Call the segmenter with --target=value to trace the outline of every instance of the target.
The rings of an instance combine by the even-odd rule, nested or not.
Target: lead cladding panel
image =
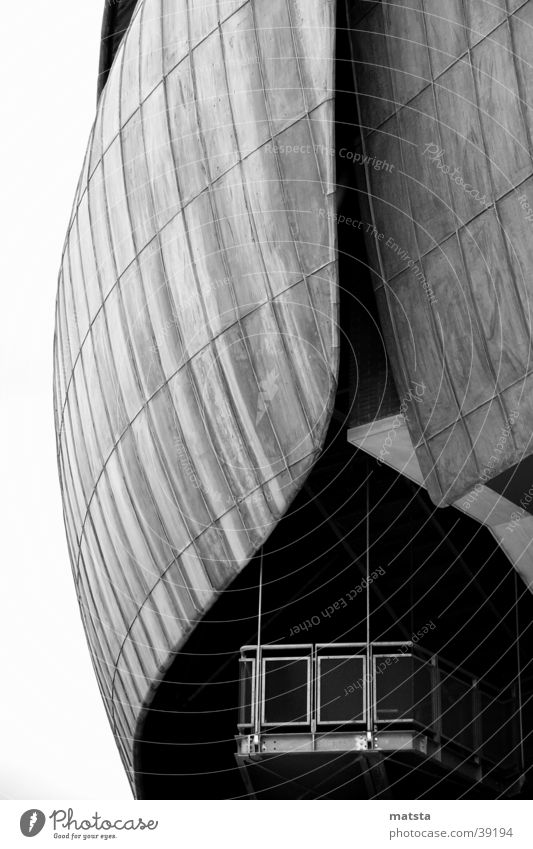
[[[98,678],[121,753],[132,782],[132,747],[141,708],[148,706],[151,687],[199,619],[270,534],[301,485],[323,444],[336,388],[338,359],[336,236],[334,223],[333,106],[334,4],[325,0],[263,0],[217,3],[147,0],[138,4],[102,93],[70,221],[59,286],[55,351],[55,403],[60,470],[70,551],[79,599]]]
[[[436,504],[447,504],[531,454],[531,427],[527,400],[533,389],[531,354],[533,239],[533,168],[531,155],[533,75],[529,61],[533,42],[533,2],[401,0],[392,3],[348,2],[353,63],[362,129],[361,142],[353,148],[360,191],[369,197],[365,222],[377,297],[396,381],[418,457],[432,497]]]

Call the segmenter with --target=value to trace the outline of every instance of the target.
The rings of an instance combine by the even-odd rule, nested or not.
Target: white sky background
[[[65,539],[56,466],[52,398],[52,340],[57,273],[73,198],[95,109],[96,83],[103,0],[21,0],[3,5],[3,34],[0,61],[2,75],[0,185],[3,245],[1,254],[2,274],[1,390],[0,445],[2,450],[0,504],[1,539],[0,678],[0,799],[106,798],[132,798],[101,701],[78,611]]]

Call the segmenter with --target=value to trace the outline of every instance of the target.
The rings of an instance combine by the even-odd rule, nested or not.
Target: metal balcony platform
[[[236,758],[249,798],[495,798],[517,794],[521,780],[518,753],[515,703],[510,693],[507,699],[461,670],[453,670],[439,657],[421,652],[414,644],[367,644],[245,646],[241,651],[240,719]]]

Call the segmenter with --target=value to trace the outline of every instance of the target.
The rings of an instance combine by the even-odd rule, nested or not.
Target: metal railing
[[[239,731],[245,734],[305,730],[313,733],[355,729],[366,733],[370,743],[385,732],[408,730],[425,734],[441,749],[449,746],[461,756],[474,757],[511,771],[520,770],[518,705],[513,692],[503,693],[460,668],[456,668],[438,655],[432,654],[409,642],[355,643],[245,646],[241,649],[240,670]]]

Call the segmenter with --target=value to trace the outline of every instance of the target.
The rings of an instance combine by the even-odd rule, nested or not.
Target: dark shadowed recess
[[[115,56],[125,33],[128,27],[138,0],[106,0],[102,26],[100,56],[97,92],[98,100],[106,83]]]
[[[396,412],[399,405],[381,338],[362,236],[354,227],[338,226],[342,345],[338,393],[325,448],[297,498],[265,544],[263,554],[263,643],[332,642],[365,641],[366,629],[366,601],[364,592],[328,619],[321,612],[359,584],[365,574],[366,534],[370,533],[370,569],[384,572],[370,588],[371,640],[407,640],[432,621],[435,625],[420,644],[499,687],[510,685],[517,672],[514,570],[488,531],[452,508],[436,509],[422,489],[347,444],[347,426]],[[257,556],[221,596],[192,634],[183,651],[175,656],[135,735],[136,795],[145,799],[225,798],[246,797],[246,790],[234,759],[238,714],[238,661],[240,645],[256,643],[259,563]],[[344,26],[343,3],[339,3],[337,62],[337,148],[353,146],[358,131]],[[519,617],[525,700],[532,696],[532,677],[527,665],[532,653],[530,597],[520,583]],[[354,175],[345,159],[338,159],[339,212],[358,216]],[[394,791],[395,798],[431,798],[430,782],[420,767],[411,772],[408,784],[399,779]],[[329,798],[356,798],[360,790],[344,771]],[[301,787],[297,783],[267,790],[260,798],[301,798]],[[457,798],[464,790],[451,775],[449,782],[439,785],[433,798]],[[309,631],[294,635],[295,627],[315,617],[321,621]],[[533,730],[530,707],[524,711],[525,737]]]

